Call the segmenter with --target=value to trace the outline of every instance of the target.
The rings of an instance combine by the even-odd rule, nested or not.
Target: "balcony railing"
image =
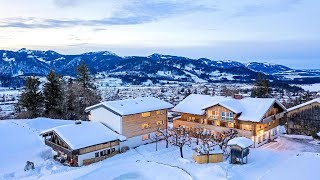
[[[275,115],[276,117],[276,119],[280,119],[284,117],[285,112],[283,112]]]
[[[57,151],[58,150],[66,154],[70,154],[73,153],[69,150],[63,147],[56,144],[49,140],[45,140],[45,144],[51,147],[55,150]]]
[[[280,113],[279,113],[275,115],[272,115],[268,117],[263,119],[262,121],[264,124],[274,121],[272,120],[280,119],[284,117],[284,112]]]

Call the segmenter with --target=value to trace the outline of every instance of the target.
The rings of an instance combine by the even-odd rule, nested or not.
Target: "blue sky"
[[[166,54],[179,55],[195,58],[204,57],[221,60],[256,61],[264,61],[283,64],[293,67],[320,68],[320,22],[318,18],[320,14],[320,1],[315,0],[191,0],[71,0],[1,0],[0,13],[0,48],[16,50],[24,47],[32,49],[50,49],[69,54],[80,53],[87,51],[110,50],[120,55],[149,55],[155,52]]]

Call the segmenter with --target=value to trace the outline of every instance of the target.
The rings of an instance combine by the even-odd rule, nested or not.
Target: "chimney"
[[[238,100],[243,99],[243,95],[241,94],[234,94],[233,98]]]

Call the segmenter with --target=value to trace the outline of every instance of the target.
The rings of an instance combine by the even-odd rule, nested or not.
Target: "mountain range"
[[[292,69],[282,65],[258,62],[244,63],[233,61],[223,61],[207,59],[208,58],[193,59],[185,57],[158,54],[154,54],[145,57],[141,56],[128,56],[122,57],[108,51],[90,52],[77,55],[64,55],[51,50],[46,51],[32,50],[23,48],[17,51],[0,50],[0,77],[8,79],[23,77],[31,75],[42,76],[46,76],[50,69],[53,68],[58,73],[62,75],[75,76],[76,74],[75,68],[83,61],[87,64],[92,74],[100,78],[116,78],[121,79],[124,83],[139,84],[148,81],[156,82],[163,81],[194,82],[251,82],[256,78],[258,73],[264,73],[270,80],[285,81],[291,83],[311,83],[320,82],[320,70],[302,70]]]

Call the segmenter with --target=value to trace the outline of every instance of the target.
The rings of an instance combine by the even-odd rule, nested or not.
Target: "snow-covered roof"
[[[126,139],[125,137],[113,131],[99,122],[83,122],[80,124],[71,124],[59,126],[46,130],[40,133],[40,135],[53,131],[69,145],[71,149],[76,150],[74,149],[79,149],[99,144],[113,141],[118,140],[122,141]]]
[[[290,108],[286,110],[289,112],[300,108],[314,103],[320,103],[320,98],[317,98],[312,100],[301,104]]]
[[[86,112],[100,107],[103,107],[113,112],[122,116],[125,115],[135,114],[145,112],[164,109],[168,109],[173,107],[173,105],[167,102],[154,97],[141,97],[141,98],[112,101],[108,101],[97,104],[86,108]]]
[[[216,103],[222,100],[225,100],[226,97],[220,96],[213,96],[197,94],[192,94],[188,96],[182,101],[172,109],[172,110],[176,112],[193,114],[198,115],[202,115],[206,112],[203,109],[203,107],[205,107],[209,105],[210,104]]]
[[[229,140],[227,145],[230,146],[236,145],[242,148],[246,148],[251,146],[252,144],[253,146],[253,142],[252,140],[245,137],[236,137],[236,138]]]
[[[279,102],[275,99],[271,98],[251,98],[235,99],[230,97],[218,96],[213,96],[196,94],[192,94],[187,97],[175,107],[174,106],[173,111],[198,115],[204,115],[206,109],[216,105],[220,105],[232,111],[237,114],[241,114],[238,118],[239,120],[256,122],[260,122],[269,109],[276,103],[280,106],[285,110],[286,110],[284,106]]]
[[[228,109],[237,114],[243,112],[243,108],[240,102],[232,98],[228,97],[222,97],[224,98],[223,100],[211,103],[210,102],[207,106],[202,108],[202,109],[206,109],[213,106],[218,105],[220,105]]]

